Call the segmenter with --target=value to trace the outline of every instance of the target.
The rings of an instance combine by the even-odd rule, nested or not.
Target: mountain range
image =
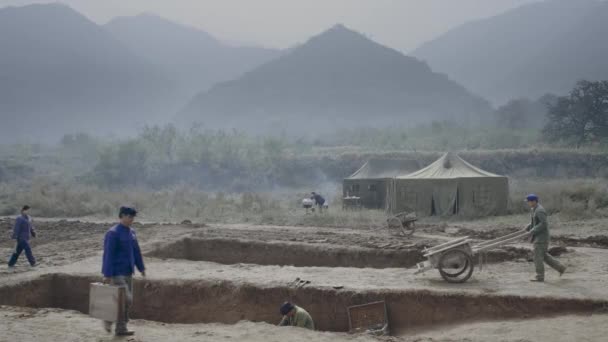
[[[196,93],[217,82],[229,80],[279,54],[277,50],[249,47],[232,47],[224,45],[203,31],[172,23],[156,16],[148,15],[118,18],[101,27],[66,5],[58,4],[35,4],[26,6],[0,8],[0,142],[31,141],[57,141],[63,134],[82,131],[99,135],[127,136],[146,125],[170,122],[176,111]]]
[[[433,72],[425,63],[379,44],[341,25],[336,25],[286,53],[282,56],[255,69],[232,81],[221,83],[195,97],[179,115],[180,122],[199,122],[205,125],[243,128],[263,132],[286,132],[300,134],[304,132],[316,132],[356,126],[382,126],[426,121],[434,119],[477,120],[477,116],[493,111],[486,101],[472,94],[445,75]]]
[[[608,2],[592,0],[555,0],[528,4],[493,17],[466,23],[424,44],[408,55],[374,42],[365,36],[342,25],[337,25],[287,50],[227,45],[203,30],[175,23],[152,14],[116,18],[100,26],[66,5],[44,4],[0,8],[0,142],[31,141],[55,141],[64,134],[80,131],[101,135],[127,136],[145,125],[174,121],[186,127],[198,122],[209,128],[236,128],[257,132],[286,132],[299,134],[360,126],[406,125],[433,120],[449,120],[466,123],[479,122],[494,110],[487,98],[496,106],[519,97],[538,98],[547,93],[566,94],[579,79],[608,79]]]
[[[151,63],[170,76],[172,81],[177,85],[182,96],[182,103],[188,100],[197,93],[206,89],[219,82],[231,80],[252,69],[279,56],[280,50],[252,47],[235,47],[224,44],[206,32],[199,29],[178,24],[152,14],[144,14],[136,16],[115,18],[103,26],[107,30],[139,56]]]
[[[608,46],[605,42],[608,31],[608,3],[594,0],[554,0],[525,5],[493,17],[464,24],[419,47],[410,54],[425,61],[435,70],[446,73],[472,91],[497,104],[519,97],[537,98],[547,93],[565,94],[581,79],[593,80],[608,79]]]
[[[68,132],[86,127],[96,129],[107,128],[119,133],[127,126],[138,124],[144,113],[150,120],[160,104],[158,100],[171,89],[168,79],[154,67],[139,58],[108,32],[67,6],[56,4],[0,8],[0,117],[0,141],[27,140],[38,140],[45,137],[56,137],[63,132]]]

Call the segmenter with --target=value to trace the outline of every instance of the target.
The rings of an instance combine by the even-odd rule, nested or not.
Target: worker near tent
[[[564,266],[558,261],[548,254],[548,247],[550,236],[546,211],[539,203],[539,198],[536,194],[531,194],[526,197],[526,200],[531,210],[531,222],[526,228],[532,235],[532,242],[534,245],[534,260],[536,272],[536,277],[530,280],[537,282],[544,282],[544,263],[546,263],[560,274],[560,277],[565,271],[566,267]]]
[[[132,289],[132,278],[135,266],[145,278],[145,267],[135,232],[131,227],[138,212],[133,208],[127,207],[121,207],[119,210],[119,217],[120,223],[109,229],[105,236],[102,271],[104,278],[104,283],[113,285],[122,286],[126,289],[125,314],[123,318],[116,322],[115,333],[118,336],[129,336],[135,333],[127,329],[127,324],[129,320],[129,310],[132,305],[133,300]],[[112,326],[112,322],[104,322],[104,327],[107,332],[111,332]]]
[[[29,263],[32,267],[36,266],[36,261],[31,249],[29,242],[31,237],[36,237],[36,233],[32,223],[32,218],[28,215],[30,208],[28,205],[22,207],[20,215],[16,219],[13,230],[12,239],[17,241],[15,250],[10,259],[8,264],[9,270],[14,270],[14,267],[20,255],[24,250]]]
[[[314,330],[314,323],[312,318],[308,312],[302,308],[293,304],[289,302],[284,302],[280,308],[280,312],[283,317],[278,326],[291,326],[304,328]]]
[[[326,202],[325,198],[315,192],[311,192],[311,199],[314,200],[316,206],[318,206],[320,212],[322,212],[323,207]]]

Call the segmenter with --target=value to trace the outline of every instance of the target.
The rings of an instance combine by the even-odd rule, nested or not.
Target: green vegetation
[[[317,146],[331,147],[338,146],[354,146],[369,151],[435,151],[489,149],[516,149],[527,148],[535,146],[539,139],[539,131],[533,128],[514,130],[507,127],[467,127],[448,121],[436,121],[428,125],[422,125],[409,129],[396,127],[379,129],[375,128],[365,128],[339,131],[335,134],[318,139],[313,143]]]
[[[418,153],[428,151],[430,157],[422,160],[433,158],[433,151],[508,147],[517,148],[532,146],[537,137],[533,131],[519,130],[515,132],[496,128],[484,130],[467,129],[448,122],[436,122],[430,125],[409,129],[392,128],[343,131],[331,136],[317,138],[313,141],[301,138],[251,136],[237,131],[219,131],[194,128],[186,132],[179,131],[171,125],[147,128],[134,138],[112,142],[93,138],[84,134],[66,135],[57,146],[25,145],[0,146],[0,182],[28,182],[37,177],[45,177],[65,182],[94,185],[110,189],[130,187],[160,190],[166,187],[187,184],[192,187],[214,191],[252,191],[269,190],[275,187],[302,187],[322,181],[338,181],[361,165],[369,155],[391,151]]]
[[[520,180],[511,182],[511,198],[510,211],[513,213],[522,212],[526,212],[527,208],[524,206],[523,199],[527,193],[535,193],[540,194],[542,203],[550,214],[555,214],[559,213],[563,218],[575,220],[580,218],[599,217],[608,217],[608,181],[605,179],[581,179],[559,180]]]
[[[608,81],[588,82],[590,81],[580,81],[568,96],[559,97],[555,103],[549,106],[548,119],[547,124],[543,130],[543,134],[548,141],[552,143],[562,143],[568,145],[574,144],[578,147],[591,144],[602,145],[608,143]]]
[[[13,185],[0,184],[0,215],[15,215],[21,203],[29,203],[33,208],[33,215],[44,217],[92,217],[108,219],[116,217],[116,208],[125,204],[135,205],[141,212],[141,221],[169,221],[178,222],[188,219],[199,222],[242,223],[283,225],[325,226],[363,228],[381,228],[387,215],[382,211],[371,210],[353,211],[342,211],[339,194],[325,194],[335,198],[328,213],[307,215],[300,206],[300,200],[308,194],[307,190],[295,190],[283,193],[262,192],[258,193],[241,193],[205,192],[185,186],[171,187],[161,191],[127,190],[106,190],[95,186],[54,183],[44,179],[38,179],[29,186],[19,188]],[[577,220],[584,218],[608,218],[608,180],[575,179],[566,181],[562,180],[532,180],[511,182],[511,201],[508,213],[517,215],[529,212],[522,199],[531,191],[540,194],[542,202],[551,215],[558,215],[562,221]]]
[[[446,122],[436,123],[414,129],[386,128],[339,132],[331,137],[322,137],[312,141],[282,137],[257,137],[235,131],[227,132],[196,128],[182,133],[172,126],[146,128],[137,136],[130,139],[111,142],[93,138],[83,134],[66,136],[57,146],[25,145],[0,146],[0,183],[28,185],[35,179],[42,177],[58,183],[94,186],[108,190],[129,188],[159,191],[179,186],[214,192],[268,192],[283,188],[306,188],[321,186],[325,183],[338,183],[358,168],[370,158],[392,158],[412,160],[412,165],[426,166],[447,150],[459,150],[464,159],[484,169],[516,178],[543,177],[569,177],[588,178],[608,176],[608,159],[602,146],[590,146],[583,149],[553,149],[537,144],[537,132],[522,129],[512,130],[498,128],[468,129]],[[498,148],[511,145],[510,149]]]

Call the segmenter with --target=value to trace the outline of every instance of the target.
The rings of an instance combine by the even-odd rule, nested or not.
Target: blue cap
[[[130,216],[135,217],[137,214],[137,210],[133,208],[124,206],[119,208],[119,217],[126,216]]]
[[[534,194],[530,194],[526,196],[526,201],[530,202],[531,201],[538,201],[539,199],[540,198],[536,195]]]
[[[289,302],[286,302],[281,305],[280,312],[283,315],[287,315],[294,307],[294,305]]]

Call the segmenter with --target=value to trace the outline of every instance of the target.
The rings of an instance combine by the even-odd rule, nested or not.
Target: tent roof
[[[406,175],[416,168],[419,167],[415,161],[411,160],[387,159],[371,159],[362,166],[362,167],[346,179],[379,179],[394,178],[401,175]]]
[[[480,169],[468,163],[455,154],[449,152],[428,166],[420,170],[404,176],[397,176],[398,179],[443,179],[466,178],[493,177],[504,177]]]

